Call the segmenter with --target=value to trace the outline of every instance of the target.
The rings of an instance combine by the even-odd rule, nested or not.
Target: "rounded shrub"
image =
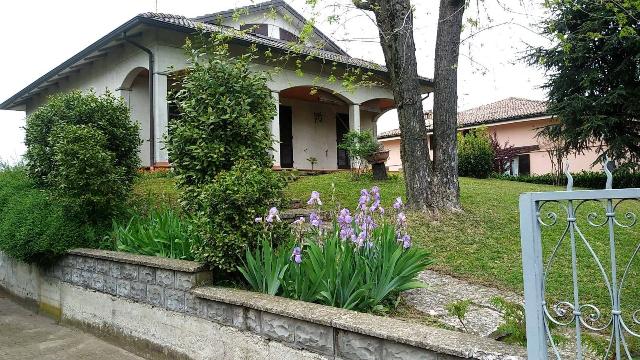
[[[44,264],[50,264],[56,257],[65,253],[69,248],[95,246],[97,238],[94,228],[78,221],[67,213],[66,208],[53,193],[47,190],[39,189],[36,185],[27,175],[24,169],[16,168],[0,171],[0,249],[12,257],[23,261]]]
[[[28,174],[40,187],[49,189],[59,197],[71,204],[69,208],[75,211],[75,215],[93,223],[110,222],[110,218],[124,202],[130,190],[139,165],[138,149],[141,143],[138,133],[138,125],[130,119],[128,108],[123,100],[108,92],[100,97],[93,92],[85,93],[74,91],[69,93],[52,96],[47,103],[37,110],[27,118],[25,130],[27,150],[25,155]]]
[[[486,178],[491,174],[493,169],[494,151],[486,128],[473,129],[467,134],[463,136],[458,134],[458,172],[460,176],[464,176],[478,178]]]
[[[179,116],[170,120],[167,147],[179,185],[185,192],[187,203],[191,202],[196,195],[198,187],[210,183],[219,172],[231,169],[236,162],[245,159],[250,159],[261,166],[270,168],[272,161],[269,151],[273,144],[270,125],[277,111],[270,90],[266,87],[267,78],[264,73],[251,71],[249,67],[250,56],[232,57],[229,53],[225,40],[221,35],[207,36],[201,33],[192,44],[189,40],[184,47],[190,59],[186,73],[179,83],[180,90],[170,96],[178,111]]]
[[[196,255],[199,259],[227,272],[235,272],[241,261],[241,256],[247,247],[255,248],[264,229],[262,224],[255,219],[262,217],[272,206],[277,206],[281,201],[286,183],[281,175],[252,161],[241,161],[231,169],[220,172],[211,183],[203,187],[199,202],[200,211],[196,215],[196,228],[202,241],[195,250]],[[275,225],[275,234],[272,239],[285,239],[290,232],[287,225],[281,223]]]

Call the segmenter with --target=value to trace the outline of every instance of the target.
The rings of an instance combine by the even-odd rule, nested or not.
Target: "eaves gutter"
[[[59,73],[87,57],[93,53],[111,42],[116,38],[122,37],[122,33],[140,24],[140,17],[136,16],[90,45],[86,48],[39,78],[23,89],[0,104],[0,110],[8,110],[20,104],[13,104],[19,99],[55,76]]]

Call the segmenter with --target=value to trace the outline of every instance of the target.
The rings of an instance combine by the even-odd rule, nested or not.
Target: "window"
[[[524,154],[518,156],[518,175],[530,175],[530,154]]]
[[[299,37],[288,31],[281,28],[279,29],[280,39],[289,42],[297,42],[299,39]]]
[[[429,148],[430,150],[434,150],[435,146],[434,140],[434,136],[432,135],[428,135]]]
[[[268,25],[266,24],[244,24],[240,26],[240,31],[245,31],[249,30],[251,32],[250,33],[259,35],[268,36]]]

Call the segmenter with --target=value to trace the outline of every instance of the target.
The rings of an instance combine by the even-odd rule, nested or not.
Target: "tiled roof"
[[[229,27],[216,25],[202,22],[179,15],[168,14],[147,12],[139,15],[140,17],[188,29],[197,30],[202,27],[205,31],[224,33],[237,39],[242,40],[256,44],[284,50],[292,50],[290,45],[287,41],[254,34],[245,33]],[[296,47],[295,52],[320,58],[327,60],[374,70],[386,72],[387,70],[385,66],[361,59],[325,50],[312,47]],[[423,77],[423,80],[430,80]]]
[[[535,117],[544,115],[547,110],[547,103],[543,101],[511,97],[506,99],[464,111],[458,113],[458,125],[462,127],[513,120]]]
[[[547,108],[547,103],[543,101],[511,97],[499,101],[463,111],[458,113],[458,127],[462,128],[465,127],[497,123],[515,120],[531,118],[545,115]],[[383,132],[378,135],[380,139],[400,136],[400,129],[394,129],[392,130]],[[425,113],[425,122],[427,126],[427,131],[431,131],[433,127],[433,119],[432,112],[430,111]]]

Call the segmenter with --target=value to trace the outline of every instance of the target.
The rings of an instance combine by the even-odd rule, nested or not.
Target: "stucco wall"
[[[540,149],[529,152],[530,156],[530,168],[531,174],[546,174],[552,171],[551,161],[546,150],[551,146],[536,136],[540,128],[552,123],[553,120],[545,118],[528,121],[516,121],[509,123],[496,124],[487,126],[490,133],[495,134],[499,142],[503,144],[507,143],[515,147],[520,147],[538,145]],[[566,157],[565,161],[568,161],[572,172],[589,171],[598,171],[600,168],[593,168],[591,165],[598,155],[595,148],[593,148],[581,154],[572,154]],[[380,141],[386,149],[390,151],[390,156],[387,165],[390,170],[398,170],[402,168],[400,157],[400,138],[380,139]]]

